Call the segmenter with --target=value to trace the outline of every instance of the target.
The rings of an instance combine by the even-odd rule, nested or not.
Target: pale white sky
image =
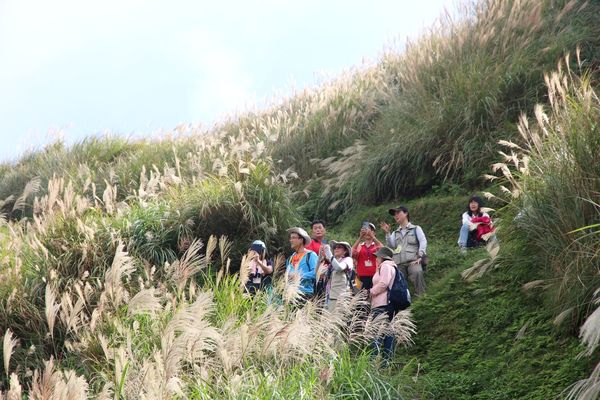
[[[180,123],[202,124],[209,127],[224,115],[234,113],[274,95],[313,85],[325,76],[334,76],[365,61],[375,61],[385,46],[395,39],[402,41],[408,36],[414,37],[446,8],[453,9],[456,0],[387,1],[297,0],[232,1],[154,0],[0,0],[0,161],[14,159],[31,147],[38,148],[53,140],[58,130],[69,143],[87,136],[107,132],[140,136],[170,130]]]

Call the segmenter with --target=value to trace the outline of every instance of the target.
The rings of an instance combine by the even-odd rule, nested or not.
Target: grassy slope
[[[552,323],[553,311],[544,308],[538,295],[524,292],[521,285],[531,280],[534,273],[527,264],[498,268],[477,281],[468,283],[461,279],[460,272],[485,256],[485,250],[475,250],[462,257],[455,246],[459,217],[466,196],[440,195],[407,202],[415,223],[422,225],[428,237],[431,262],[426,278],[429,286],[427,295],[414,303],[413,311],[418,331],[413,348],[398,351],[396,368],[389,375],[413,396],[420,398],[445,399],[477,398],[482,399],[507,399],[522,398],[543,399],[554,398],[573,382],[586,376],[591,367],[575,357],[583,349],[574,335],[559,331]],[[392,203],[372,208],[364,208],[346,216],[344,223],[329,230],[329,237],[353,240],[353,232],[363,219],[378,220],[383,217],[390,221],[386,211]]]

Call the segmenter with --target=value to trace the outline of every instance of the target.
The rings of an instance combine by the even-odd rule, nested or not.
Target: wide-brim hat
[[[388,211],[390,215],[394,216],[396,212],[401,211],[402,211],[405,213],[409,213],[409,211],[407,207],[401,205],[399,206],[394,208],[390,208]]]
[[[353,254],[352,253],[352,249],[351,245],[347,242],[343,241],[338,241],[332,240],[328,243],[330,243],[330,247],[334,250],[337,245],[341,245],[345,247],[349,255]]]
[[[381,258],[385,260],[393,260],[393,252],[391,248],[385,246],[380,248],[373,254],[376,256]]]
[[[287,231],[288,235],[295,233],[299,235],[303,238],[304,244],[305,245],[306,245],[311,242],[311,239],[307,232],[302,228],[298,227],[292,227],[294,228],[289,228]]]

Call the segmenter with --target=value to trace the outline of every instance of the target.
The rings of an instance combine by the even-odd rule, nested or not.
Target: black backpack
[[[411,305],[411,298],[407,283],[405,278],[403,274],[396,265],[394,267],[395,271],[396,271],[393,282],[391,287],[388,291],[388,311],[391,313],[395,313],[399,311],[403,310],[407,308]]]

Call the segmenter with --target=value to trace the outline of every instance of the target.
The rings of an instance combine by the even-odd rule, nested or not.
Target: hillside
[[[154,141],[111,137],[88,139],[69,148],[60,142],[0,166],[0,328],[4,340],[0,390],[9,398],[67,398],[399,398],[550,398],[567,395],[569,386],[579,381],[571,395],[584,399],[598,395],[600,265],[598,261],[600,212],[600,131],[600,102],[597,93],[600,58],[600,1],[527,0],[519,1],[484,0],[464,7],[455,21],[446,16],[406,48],[384,53],[377,64],[352,71],[316,89],[298,93],[256,114],[243,114],[203,132],[189,125],[177,128],[172,137]],[[311,305],[299,309],[294,303],[294,291],[279,279],[273,293],[251,298],[243,295],[243,255],[252,239],[264,239],[273,255],[289,253],[285,229],[320,217],[330,222],[330,238],[353,240],[360,221],[387,218],[386,209],[399,203],[408,203],[415,221],[423,226],[430,240],[429,292],[395,322],[394,333],[409,347],[398,351],[390,369],[378,367],[365,349],[380,327],[370,322],[357,331],[349,328],[364,299],[348,300],[340,317],[325,316]],[[455,243],[465,200],[472,192],[488,192],[502,249],[494,260],[481,250],[461,256]]]

